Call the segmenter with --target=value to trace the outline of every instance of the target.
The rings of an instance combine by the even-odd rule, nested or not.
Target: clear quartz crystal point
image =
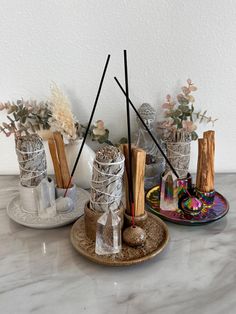
[[[53,217],[57,214],[56,210],[55,191],[54,183],[52,179],[48,178],[44,178],[37,187],[37,193],[38,211],[38,215],[40,218],[47,219]]]
[[[95,250],[96,254],[101,255],[112,254],[119,253],[121,250],[121,219],[116,212],[110,210],[106,212],[98,219],[97,223],[96,238],[96,243]]]
[[[177,178],[175,175],[172,171],[168,171],[163,174],[161,183],[160,202],[160,209],[165,210],[171,211],[175,211],[178,207],[178,195]]]

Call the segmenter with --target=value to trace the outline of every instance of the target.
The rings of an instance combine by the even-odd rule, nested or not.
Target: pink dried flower
[[[168,94],[166,97],[166,101],[162,106],[163,109],[170,110],[174,108],[175,104],[175,103],[172,99],[170,95]]]
[[[193,85],[192,85],[190,86],[189,87],[190,91],[196,91],[197,89],[197,87]]]
[[[183,129],[190,133],[196,130],[197,128],[197,126],[191,121],[183,120],[182,123]]]
[[[189,88],[185,86],[184,87],[183,85],[182,90],[185,96],[186,95],[187,95],[191,93],[191,92],[190,88]]]
[[[189,78],[188,77],[187,82],[190,86],[192,83],[191,79]]]
[[[158,123],[158,127],[162,129],[171,128],[173,125],[174,120],[171,118],[169,118],[165,120]]]

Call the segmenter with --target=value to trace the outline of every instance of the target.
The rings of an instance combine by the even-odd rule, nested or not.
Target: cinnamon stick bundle
[[[203,192],[209,192],[213,190],[214,190],[214,166],[215,144],[215,132],[213,131],[208,131],[203,133],[203,139],[199,139],[198,142],[198,157],[197,174],[196,185],[197,189]]]

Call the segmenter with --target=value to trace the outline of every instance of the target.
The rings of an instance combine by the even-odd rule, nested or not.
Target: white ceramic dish
[[[78,187],[77,194],[77,202],[74,210],[69,212],[63,213],[59,213],[55,216],[50,218],[45,219],[41,218],[35,213],[25,211],[21,203],[20,196],[18,195],[13,198],[9,203],[7,207],[7,213],[10,218],[17,223],[18,223],[27,227],[38,229],[48,229],[60,227],[68,224],[73,222],[81,216],[84,212],[84,208],[85,204],[89,199],[90,196],[88,192]]]

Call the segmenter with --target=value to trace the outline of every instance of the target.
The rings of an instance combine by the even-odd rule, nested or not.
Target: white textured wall
[[[236,1],[231,0],[80,0],[1,0],[0,6],[0,99],[4,101],[21,97],[46,98],[49,93],[49,85],[52,80],[57,82],[69,96],[75,113],[82,122],[86,122],[93,103],[107,53],[112,53],[111,61],[95,118],[101,118],[105,120],[113,138],[117,139],[125,133],[125,100],[112,79],[115,74],[123,81],[123,67],[122,52],[125,47],[128,51],[130,78],[130,97],[137,106],[144,102],[149,102],[157,108],[162,102],[165,95],[170,92],[176,93],[186,78],[190,77],[199,88],[196,97],[199,110],[207,108],[214,117],[220,118],[216,125],[217,137],[217,147],[216,170],[221,171],[236,171],[235,153],[236,147]],[[0,134],[1,147],[0,158],[0,173],[14,173],[16,168],[13,140],[6,139]],[[192,170],[196,162],[196,143],[194,143],[192,154]]]

